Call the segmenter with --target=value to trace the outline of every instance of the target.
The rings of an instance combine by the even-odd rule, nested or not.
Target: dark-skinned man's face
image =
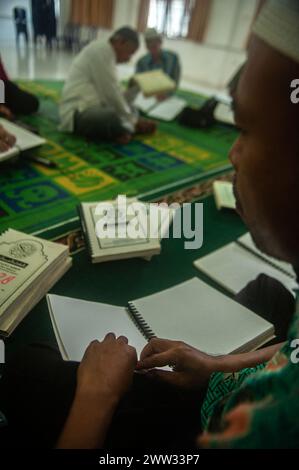
[[[159,39],[154,39],[146,41],[146,45],[147,49],[152,56],[154,60],[160,59],[159,58],[161,53],[162,41]]]
[[[295,264],[299,262],[299,219],[298,215],[299,195],[299,105],[292,104],[290,98],[291,91],[290,84],[294,78],[299,78],[299,65],[268,46],[255,36],[250,47],[248,61],[233,97],[236,123],[240,130],[240,135],[230,151],[230,159],[236,170],[235,190],[237,199],[237,210],[247,225],[258,247],[268,254]]]

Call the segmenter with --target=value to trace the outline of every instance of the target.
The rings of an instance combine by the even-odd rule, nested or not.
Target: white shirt
[[[74,60],[71,66],[70,72],[63,89],[60,107],[61,130],[72,132],[74,127],[73,117],[76,110],[81,112],[92,106],[99,104],[100,106],[113,108],[121,120],[123,124],[129,131],[134,132],[137,119],[137,115],[130,106],[123,93],[117,78],[116,58],[114,50],[110,42],[98,40],[95,40],[85,47]]]

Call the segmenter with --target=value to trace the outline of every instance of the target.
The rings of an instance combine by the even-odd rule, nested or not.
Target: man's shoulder
[[[145,54],[140,58],[139,59],[137,62],[138,65],[145,65],[149,63],[151,59],[151,55],[148,53]]]
[[[92,41],[87,45],[84,48],[81,52],[82,55],[91,55],[96,54],[94,55],[100,56],[105,55],[103,56],[107,57],[111,54],[111,50],[110,46],[108,42],[101,39],[96,39]]]
[[[177,60],[178,62],[179,58],[178,54],[173,51],[167,49],[163,49],[162,52],[163,56],[167,58],[169,58],[173,60]]]

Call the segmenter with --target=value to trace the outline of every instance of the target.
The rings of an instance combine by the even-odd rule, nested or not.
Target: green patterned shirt
[[[299,448],[299,296],[297,291],[296,311],[289,331],[287,343],[274,356],[270,361],[253,368],[243,370],[238,373],[230,374],[216,373],[211,376],[207,393],[202,409],[202,423],[205,431],[200,440],[202,446],[216,448]]]

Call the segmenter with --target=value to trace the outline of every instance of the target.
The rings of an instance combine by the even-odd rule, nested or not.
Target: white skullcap
[[[145,40],[148,41],[159,39],[160,41],[161,37],[161,36],[155,28],[149,28],[145,31],[144,36]]]
[[[291,58],[297,62],[299,62],[299,0],[268,0],[266,4],[263,8],[253,28],[253,33],[269,45],[283,54]]]

